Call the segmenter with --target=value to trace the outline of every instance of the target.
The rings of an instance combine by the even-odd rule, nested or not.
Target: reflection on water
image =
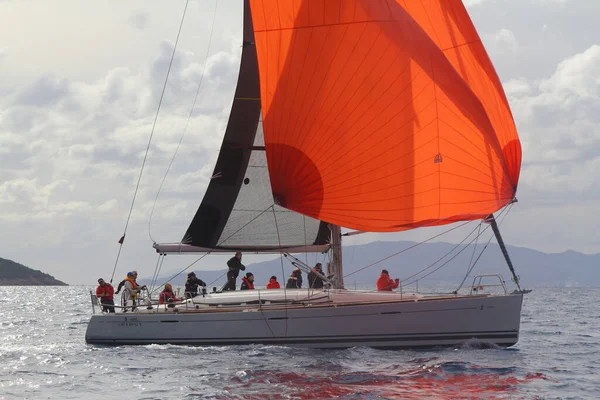
[[[231,378],[231,385],[227,385],[223,388],[228,392],[227,396],[216,396],[220,399],[227,399],[234,393],[247,393],[238,397],[247,399],[256,398],[289,399],[343,398],[347,399],[368,397],[381,398],[401,398],[406,399],[443,398],[484,399],[503,398],[520,393],[520,387],[532,380],[543,380],[548,379],[541,373],[526,374],[523,378],[518,378],[519,372],[517,368],[487,368],[463,363],[447,362],[439,364],[430,361],[414,368],[402,369],[375,370],[368,372],[337,373],[325,376],[317,376],[313,374],[291,373],[272,371],[254,371],[250,373],[239,374]],[[259,386],[263,389],[262,393],[257,393]]]

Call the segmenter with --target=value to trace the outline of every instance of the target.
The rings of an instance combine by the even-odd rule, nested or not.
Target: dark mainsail
[[[221,148],[211,180],[200,206],[179,245],[154,245],[160,253],[212,250],[283,251],[306,251],[325,250],[329,242],[330,233],[327,224],[276,205],[273,198],[267,165],[262,128],[260,93],[257,58],[249,2],[244,0],[244,13],[243,44],[238,80],[231,112]]]

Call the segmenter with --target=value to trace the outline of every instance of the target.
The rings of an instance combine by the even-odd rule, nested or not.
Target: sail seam
[[[481,42],[481,41],[479,38],[477,39],[459,44],[449,47],[440,50],[443,52],[450,50],[456,49],[461,47],[470,45],[476,43]]]
[[[265,33],[287,31],[310,29],[324,27],[349,26],[362,24],[379,23],[397,23],[401,21],[393,19],[389,20],[385,19],[372,19],[370,20],[364,20],[348,22],[344,22],[323,24],[315,24],[304,26],[296,26],[287,28],[279,27],[281,28],[261,29],[255,29],[254,33]]]
[[[432,203],[400,208],[389,208],[388,211],[406,211],[414,209],[430,208],[436,206],[438,202],[432,202]],[[491,200],[476,200],[456,202],[445,202],[441,204],[443,205],[476,204],[477,203],[498,203],[497,199]],[[324,215],[349,216],[346,214],[336,214],[336,212],[343,212],[349,210],[336,208],[337,209],[330,208],[323,210]],[[441,189],[483,194],[494,194],[493,192],[475,191],[473,190],[445,187]],[[449,216],[447,218],[461,217],[464,215],[480,215],[488,209],[488,206],[478,211],[475,211],[468,214],[460,214]],[[361,212],[369,212],[382,213],[381,209],[379,207],[372,209],[362,209]],[[348,205],[357,204],[355,201],[351,203],[334,203],[337,207]],[[407,195],[388,198],[387,201],[408,197],[412,195]],[[321,208],[308,205],[306,207],[307,210],[318,210]],[[437,190],[434,188],[429,190],[416,193],[418,195]],[[509,202],[513,198],[509,197],[503,197],[499,199]],[[368,201],[363,201],[358,204],[367,204],[374,202]]]
[[[310,105],[304,114],[305,117],[297,132],[307,132],[311,130],[311,125],[305,129],[307,123],[314,107],[317,99],[320,95],[325,85],[326,79],[323,79],[320,86],[316,92]],[[328,78],[334,64],[337,59],[337,57],[342,46],[343,41],[340,40],[333,56],[332,56],[324,78]],[[367,27],[366,23],[362,30],[360,33],[359,38],[353,47],[351,52],[349,52],[348,56],[343,63],[347,64],[351,55],[356,49],[360,40],[363,36]],[[324,102],[328,100],[333,90],[333,84],[330,89],[324,94],[322,102]],[[308,135],[304,135],[299,143],[299,147],[302,148],[307,139]],[[348,32],[348,27],[346,27],[342,36],[344,40]],[[321,113],[317,112],[315,118]]]
[[[431,82],[429,82],[417,93],[413,96],[412,100],[385,121],[377,128],[371,128],[372,133],[378,132],[390,124],[393,120],[401,115],[409,107],[425,92]],[[369,121],[363,122],[363,126],[359,129],[351,136],[347,139],[350,141],[366,130],[373,123],[378,119],[376,115]],[[408,125],[418,118],[421,113],[426,111],[433,102],[432,100],[420,110],[408,121],[398,128],[401,129]],[[395,98],[390,101],[386,107],[381,110],[385,111],[391,107],[396,99],[400,97],[408,90],[412,89],[412,81],[407,84],[407,85]],[[338,153],[338,156],[342,156],[359,147],[363,143],[357,142],[354,146],[349,148],[343,153]],[[331,146],[324,148],[325,144],[322,145],[320,154],[327,154],[326,151],[330,150]],[[398,133],[395,131],[380,139],[382,141]],[[342,171],[340,169],[341,176],[350,172],[350,170]],[[375,100],[370,107],[366,111],[370,111],[370,108],[378,104]],[[334,132],[339,134],[342,133],[339,129]],[[421,131],[426,127],[422,127],[419,131],[413,132],[416,133]],[[401,142],[413,139],[410,137]],[[390,148],[386,152],[394,150]],[[318,161],[322,159],[322,157],[315,160]],[[366,148],[365,151],[367,151],[371,148]],[[325,166],[330,166],[330,164],[325,164]],[[398,79],[402,74],[395,78]]]
[[[374,48],[382,33],[382,29],[379,29],[375,38],[369,43],[370,47],[357,64],[352,74],[352,78],[347,81],[338,98],[333,101],[328,110],[322,110],[317,113],[317,117],[322,113],[326,113],[331,122],[326,125],[326,118],[318,125],[312,124],[309,130],[313,132],[313,137],[318,137],[320,131],[327,132],[334,123],[338,117],[347,106],[356,97],[356,91],[352,96],[348,96],[346,103],[342,105],[336,115],[332,118],[329,117],[330,112],[337,108],[340,98],[353,87],[354,78],[362,68],[366,61],[372,54]],[[316,163],[325,157],[327,157],[331,154],[330,150],[338,143],[335,139],[337,135],[330,135],[327,140],[317,146],[316,141],[308,149],[309,154],[312,153],[312,149],[317,149],[315,157]],[[376,68],[378,63],[373,63],[370,71],[358,85],[359,89],[367,81],[372,71]],[[354,48],[358,47],[369,25],[366,25],[364,30],[361,33],[360,39],[356,43]],[[347,118],[338,125],[342,126],[353,113],[349,112]],[[336,85],[332,85],[326,99],[328,99],[333,90]],[[383,51],[378,60],[380,62],[384,58],[385,54]],[[339,128],[334,131],[338,132]],[[378,82],[382,79],[381,77]]]

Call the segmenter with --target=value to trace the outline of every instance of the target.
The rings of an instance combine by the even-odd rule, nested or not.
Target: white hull
[[[306,301],[307,290],[287,291],[286,298],[303,297],[304,303],[283,305],[265,304],[265,298],[282,299],[283,290],[275,291],[260,291],[262,306],[226,305],[235,300],[250,301],[258,299],[259,291],[224,293],[194,299],[195,303],[178,306],[177,311],[163,308],[150,310],[142,309],[127,313],[92,315],[86,334],[86,342],[93,344],[183,344],[204,346],[262,344],[322,348],[344,348],[356,346],[383,348],[410,348],[444,346],[454,346],[473,339],[501,346],[512,346],[518,341],[522,294],[500,295],[424,297],[419,295],[402,295],[398,293],[356,293],[348,291],[316,291],[311,302]]]

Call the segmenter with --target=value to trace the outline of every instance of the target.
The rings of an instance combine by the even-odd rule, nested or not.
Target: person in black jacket
[[[309,287],[315,289],[321,289],[324,287],[324,283],[323,278],[321,278],[318,274],[324,275],[323,274],[322,267],[322,263],[317,263],[315,267],[313,269],[308,275],[308,279]]]
[[[227,281],[225,285],[222,290],[225,291],[236,290],[236,280],[239,274],[240,270],[243,271],[247,268],[241,263],[242,256],[242,252],[236,252],[235,256],[228,260],[227,263],[229,269],[227,273]]]
[[[190,272],[187,277],[185,285],[185,298],[195,298],[198,294],[198,287],[201,286],[203,287],[206,286],[206,283],[197,277],[194,272]]]
[[[286,289],[298,289],[302,287],[302,274],[300,269],[296,268],[291,274],[288,280],[286,285]]]

